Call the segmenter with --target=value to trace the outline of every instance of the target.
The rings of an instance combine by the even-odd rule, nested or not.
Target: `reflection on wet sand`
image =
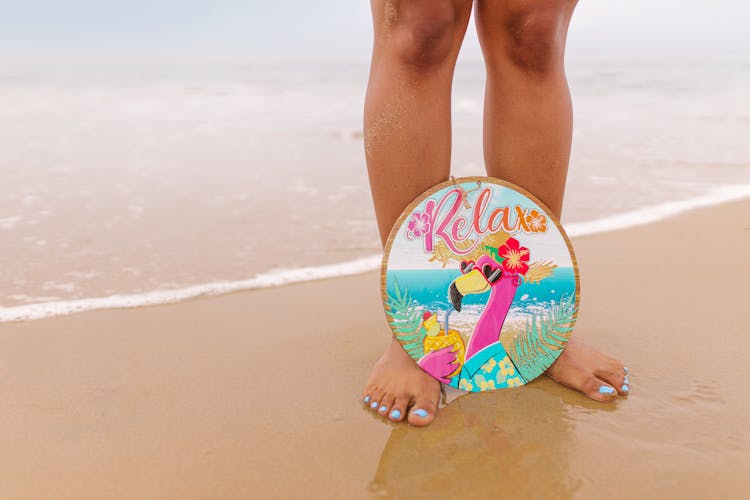
[[[541,380],[522,388],[473,394],[460,398],[441,410],[439,417],[430,427],[416,431],[405,426],[394,427],[382,455],[370,489],[373,494],[391,497],[419,497],[465,495],[507,495],[554,491],[557,498],[569,497],[580,485],[580,480],[570,475],[568,468],[572,425],[566,410],[568,404],[548,380]],[[589,406],[605,411],[609,408],[592,402]]]

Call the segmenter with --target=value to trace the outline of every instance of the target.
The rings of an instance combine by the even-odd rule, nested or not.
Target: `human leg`
[[[371,0],[374,31],[374,44],[364,112],[364,137],[366,161],[381,239],[384,245],[394,222],[410,201],[430,187],[449,178],[451,129],[450,112],[451,85],[455,64],[471,12],[472,0]],[[363,401],[373,410],[398,422],[406,417],[412,425],[428,425],[435,416],[440,394],[439,383],[419,368],[396,341],[392,340],[384,353],[373,368],[363,393]]]
[[[572,137],[572,108],[564,67],[564,52],[568,26],[577,0],[554,0],[543,2],[531,0],[477,0],[475,16],[477,30],[487,69],[484,115],[484,156],[488,175],[510,181],[526,189],[544,202],[557,217],[561,215]],[[629,389],[623,366],[619,361],[572,339],[557,361],[548,369],[547,374],[562,384],[578,390],[597,401],[611,401],[619,394],[626,395]]]

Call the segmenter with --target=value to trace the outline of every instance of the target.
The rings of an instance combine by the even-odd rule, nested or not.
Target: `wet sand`
[[[362,408],[358,397],[370,366],[389,339],[380,301],[377,273],[203,299],[167,306],[95,312],[0,326],[0,497],[12,498],[339,498],[507,495],[529,498],[740,498],[747,492],[746,477],[750,469],[750,400],[746,395],[750,345],[747,340],[747,283],[750,276],[750,200],[698,211],[648,226],[574,240],[582,278],[582,308],[574,336],[620,357],[630,369],[631,395],[611,405],[597,404],[544,378],[519,389],[461,397],[442,410],[434,425],[423,430],[383,423]]]

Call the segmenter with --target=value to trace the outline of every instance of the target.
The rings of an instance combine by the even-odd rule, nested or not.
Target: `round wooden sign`
[[[466,177],[443,182],[423,193],[405,209],[391,231],[385,249],[381,272],[381,286],[387,317],[396,339],[421,368],[442,382],[467,391],[479,391],[521,386],[542,374],[559,356],[571,335],[577,316],[580,292],[578,270],[571,244],[559,222],[537,198],[518,186],[490,177]]]

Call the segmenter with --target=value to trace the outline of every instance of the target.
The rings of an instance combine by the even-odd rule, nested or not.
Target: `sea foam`
[[[618,230],[651,223],[671,217],[693,209],[734,201],[750,196],[750,184],[738,184],[718,187],[698,196],[682,200],[670,201],[596,219],[591,221],[572,223],[565,226],[565,230],[569,237],[577,237]]]
[[[383,256],[379,254],[335,264],[288,269],[278,269],[244,280],[211,282],[172,290],[154,290],[146,293],[113,295],[109,296],[65,301],[47,302],[4,308],[0,308],[0,323],[38,319],[100,309],[130,308],[153,305],[174,303],[198,297],[224,294],[233,292],[265,288],[297,283],[355,275],[379,269]],[[662,203],[589,221],[567,224],[566,231],[570,237],[577,237],[618,230],[651,223],[677,215],[693,209],[739,200],[750,196],[750,184],[738,184],[716,188],[693,198]]]

